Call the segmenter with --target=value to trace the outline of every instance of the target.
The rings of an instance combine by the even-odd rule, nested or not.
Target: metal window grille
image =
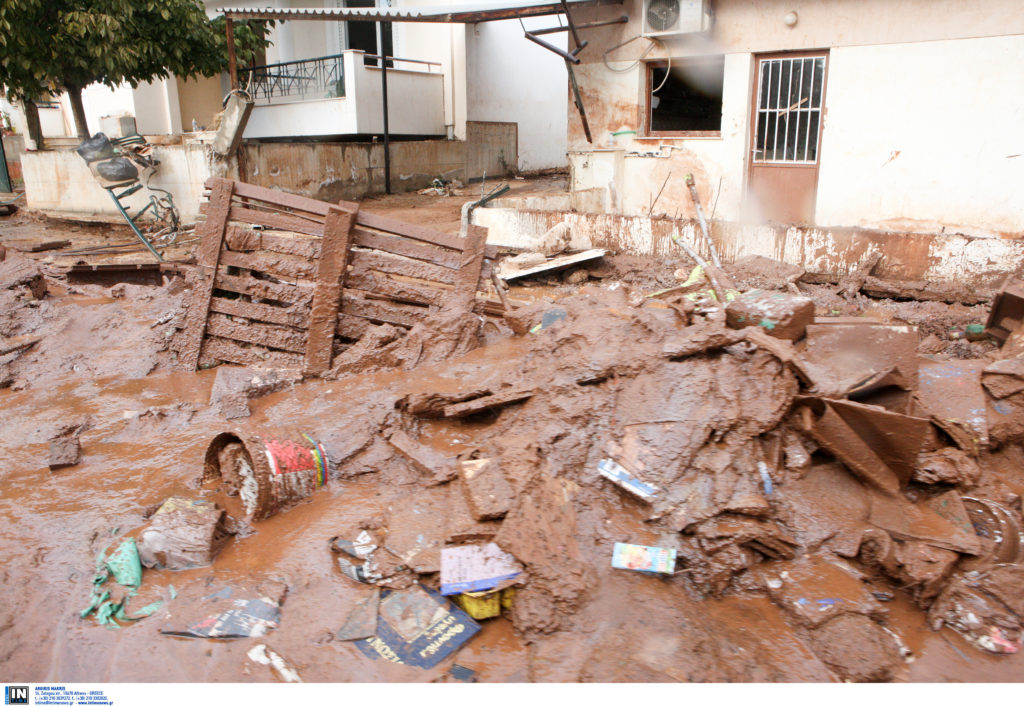
[[[818,153],[826,57],[798,57],[794,58],[760,59],[759,64],[759,82],[753,159],[757,162],[816,164]]]

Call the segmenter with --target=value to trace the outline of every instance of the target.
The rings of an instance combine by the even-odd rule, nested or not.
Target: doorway
[[[752,92],[751,133],[752,151],[749,170],[749,196],[756,200],[760,215],[765,220],[778,223],[804,225],[814,223],[828,57],[828,52],[796,53],[757,55]]]

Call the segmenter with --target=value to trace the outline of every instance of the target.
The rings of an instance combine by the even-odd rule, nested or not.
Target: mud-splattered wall
[[[589,43],[576,70],[594,141],[586,143],[578,114],[570,101],[568,134],[574,209],[639,216],[695,217],[683,177],[694,174],[705,211],[727,221],[763,221],[764,205],[756,203],[748,188],[751,95],[757,53],[796,50],[828,50],[828,64],[818,184],[813,223],[822,226],[875,228],[898,232],[958,232],[973,236],[1009,237],[1024,233],[1024,206],[1013,192],[1024,176],[1024,157],[1016,127],[1024,116],[1024,94],[1013,89],[1024,70],[1024,15],[1014,0],[923,0],[846,2],[814,0],[769,0],[757,3],[734,0],[712,0],[713,18],[710,33],[666,39],[662,45],[640,37],[643,0],[625,0],[623,5],[574,12],[577,23],[628,15],[629,23],[583,31]],[[648,137],[646,62],[671,58],[678,60],[712,54],[725,54],[721,135],[694,137]],[[797,23],[790,28],[782,19],[794,11]]]

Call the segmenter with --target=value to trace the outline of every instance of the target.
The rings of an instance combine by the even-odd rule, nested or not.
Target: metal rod
[[[574,98],[574,101],[580,116],[587,142],[592,144],[592,138],[588,120],[586,115],[585,110],[576,80],[572,65],[567,59],[566,66]]]
[[[541,39],[526,31],[525,37],[539,45],[563,57],[567,62],[571,62],[573,64],[578,64],[582,61],[572,54]]]
[[[383,122],[384,136],[384,158],[385,180],[385,194],[391,194],[390,163],[390,141],[388,107],[387,64],[387,58],[382,56],[380,60],[382,85]],[[383,38],[386,23],[378,23],[378,36]],[[383,41],[380,42],[383,50]]]
[[[570,30],[576,49],[573,53],[574,55],[578,53],[578,51],[582,49],[584,45],[580,40],[575,26],[572,20],[569,9],[565,0],[561,0],[561,4],[566,18],[567,24]]]
[[[111,188],[106,188],[119,211],[137,237],[160,262],[164,262],[164,258],[160,255],[148,239],[142,233],[121,203],[118,197]]]
[[[226,17],[226,37],[229,65],[229,72],[231,89],[234,90],[239,88],[237,69],[236,51],[234,38],[233,21],[230,17]]]
[[[616,19],[575,25],[577,30],[589,29],[604,26],[615,24],[622,24],[628,22],[628,16],[624,15]],[[549,34],[569,31],[569,26],[560,26],[536,30],[532,30],[533,34],[538,35]]]
[[[717,268],[721,269],[721,263],[716,249],[710,235],[709,230],[697,192],[694,179],[692,174],[686,175],[686,183],[689,189],[692,201],[693,201],[700,225],[703,237],[711,253],[714,264]]]

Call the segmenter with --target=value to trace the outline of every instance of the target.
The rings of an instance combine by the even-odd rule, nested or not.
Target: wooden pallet
[[[328,203],[231,180],[214,178],[207,181],[208,199],[199,210],[206,217],[197,230],[200,240],[191,303],[179,347],[179,363],[188,370],[219,361],[300,369],[311,376],[329,369],[334,338],[358,339],[372,323],[411,327],[430,311],[445,306],[477,307],[477,288],[490,274],[496,250],[486,245],[486,229],[471,225],[465,238],[360,210],[355,202]]]

